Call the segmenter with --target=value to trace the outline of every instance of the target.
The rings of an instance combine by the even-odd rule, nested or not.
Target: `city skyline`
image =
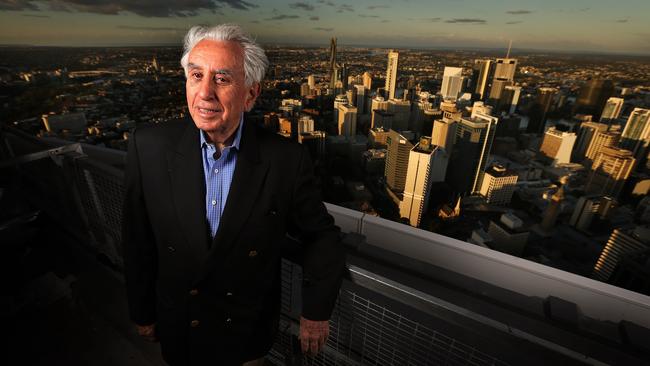
[[[362,1],[352,5],[327,0],[309,1],[274,1],[264,2],[237,0],[156,2],[104,1],[97,4],[88,1],[66,0],[51,2],[1,0],[0,5],[0,22],[3,28],[0,44],[22,44],[52,46],[92,46],[179,45],[185,32],[191,25],[233,22],[241,24],[263,43],[326,45],[330,37],[337,37],[340,46],[354,46],[421,48],[447,48],[466,49],[485,48],[506,49],[511,39],[515,49],[575,52],[616,53],[650,55],[650,33],[645,29],[643,20],[634,14],[650,13],[650,3],[639,1],[618,2],[616,6],[604,1],[546,1],[543,6],[535,1],[510,1],[491,4],[472,0],[459,2],[443,1],[433,4],[421,1],[406,1],[396,4]]]

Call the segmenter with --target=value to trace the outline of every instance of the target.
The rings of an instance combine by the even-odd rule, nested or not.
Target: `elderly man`
[[[239,26],[226,24],[210,28],[194,26],[186,36],[181,63],[185,71],[187,102],[191,119],[171,121],[135,131],[131,138],[127,162],[123,236],[126,285],[131,317],[141,335],[151,340],[159,339],[164,359],[171,365],[259,365],[272,345],[279,321],[280,245],[287,233],[301,241],[304,273],[300,337],[303,351],[314,354],[321,350],[328,336],[328,321],[338,293],[345,262],[338,229],[322,203],[307,152],[300,145],[265,131],[245,120],[244,112],[250,110],[260,93],[260,87],[268,62],[264,52]]]

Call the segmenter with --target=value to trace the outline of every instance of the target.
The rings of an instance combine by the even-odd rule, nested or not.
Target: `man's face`
[[[188,73],[186,83],[186,94],[189,111],[196,126],[214,138],[228,138],[236,129],[239,123],[241,113],[250,109],[259,94],[259,84],[255,83],[246,87],[243,57],[243,49],[239,44],[229,41],[202,40],[190,51],[188,61]]]

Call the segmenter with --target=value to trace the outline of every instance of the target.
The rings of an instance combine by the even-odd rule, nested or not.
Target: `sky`
[[[514,49],[550,50],[576,52],[607,52],[650,55],[650,28],[647,21],[650,11],[650,1],[646,0],[517,0],[435,0],[350,1],[330,0],[284,1],[240,0],[52,0],[48,1],[0,0],[0,44],[17,44],[71,46],[105,46],[179,44],[188,28],[198,24],[239,23],[262,43],[328,45],[330,37],[337,37],[339,45],[348,45],[405,48],[413,47],[470,49],[475,48],[506,48],[511,39]]]

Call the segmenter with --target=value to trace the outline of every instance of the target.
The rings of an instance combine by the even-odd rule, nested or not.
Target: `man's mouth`
[[[216,113],[221,111],[222,110],[207,108],[203,108],[199,107],[198,109],[200,113],[207,114]]]

